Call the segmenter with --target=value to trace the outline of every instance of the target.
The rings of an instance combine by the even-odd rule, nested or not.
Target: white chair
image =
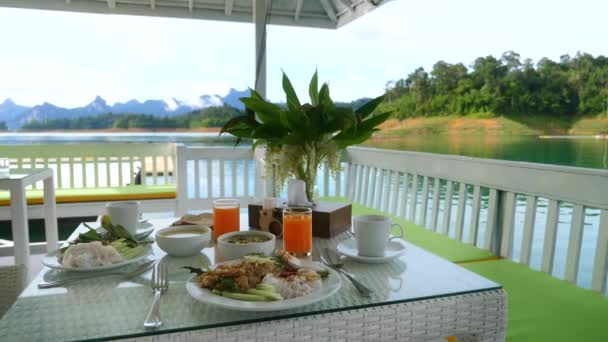
[[[26,269],[24,265],[16,265],[12,266],[0,266],[0,318],[4,315],[13,304],[23,289],[24,282],[24,278],[26,275]]]

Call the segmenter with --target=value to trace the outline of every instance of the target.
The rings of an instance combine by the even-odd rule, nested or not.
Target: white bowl
[[[182,225],[180,226],[172,226],[160,229],[155,234],[155,240],[159,247],[169,255],[181,257],[197,255],[202,249],[208,245],[211,238],[211,229],[205,226],[191,225]],[[172,231],[183,230],[183,229],[200,231],[202,233],[193,236],[163,235],[162,234]]]
[[[240,231],[223,234],[217,239],[217,244],[219,252],[224,260],[231,260],[238,259],[246,255],[254,253],[260,253],[271,256],[274,251],[276,242],[276,237],[272,234],[267,232],[251,230],[252,231]],[[262,242],[242,244],[230,243],[226,241],[231,237],[238,235],[251,235],[249,234],[266,236],[270,238],[270,240]]]

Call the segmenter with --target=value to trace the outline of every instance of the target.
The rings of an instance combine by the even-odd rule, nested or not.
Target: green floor
[[[403,225],[405,229],[405,239],[429,251],[496,282],[502,285],[508,296],[508,314],[507,341],[543,342],[568,341],[608,341],[608,299],[603,295],[587,290],[508,260],[491,260],[496,258],[492,253],[446,237],[421,227],[394,217],[394,221]],[[381,212],[354,204],[353,209],[354,216]],[[339,198],[326,198],[332,201],[349,202]]]

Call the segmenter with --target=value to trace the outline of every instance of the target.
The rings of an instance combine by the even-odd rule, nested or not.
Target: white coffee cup
[[[113,224],[121,225],[122,226],[133,235],[135,235],[137,230],[139,218],[139,207],[140,203],[136,201],[127,201],[123,202],[111,202],[106,204],[106,209],[107,213],[110,217]]]
[[[403,228],[398,224],[394,224],[389,217],[378,215],[366,215],[362,216],[353,217],[353,224],[358,252],[358,255],[372,257],[383,257],[387,246],[390,241],[394,239],[401,238],[404,234]],[[401,235],[397,236],[390,236],[393,225],[399,227]]]

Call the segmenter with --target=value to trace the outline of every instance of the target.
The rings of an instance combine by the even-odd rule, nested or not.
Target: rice
[[[105,246],[99,241],[94,242],[76,244],[69,247],[64,254],[61,262],[63,266],[76,268],[83,267],[105,266],[121,262],[123,258],[113,246]]]
[[[268,274],[263,278],[262,283],[274,286],[277,292],[280,293],[283,298],[288,299],[303,296],[321,288],[322,284],[321,280],[317,273],[313,270],[305,268],[301,268],[295,274],[284,277]]]

